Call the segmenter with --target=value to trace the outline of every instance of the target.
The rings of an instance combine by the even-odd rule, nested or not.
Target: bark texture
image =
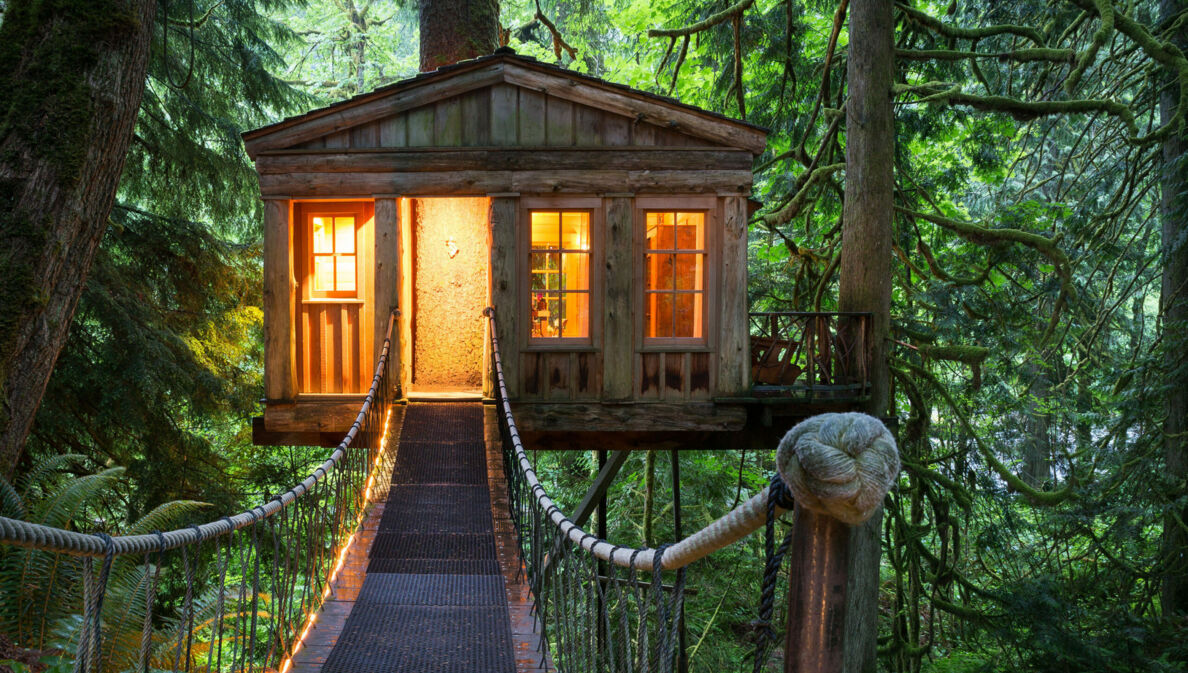
[[[871,329],[866,343],[872,390],[864,411],[879,418],[887,414],[890,400],[890,378],[887,360],[892,282],[892,233],[894,144],[895,134],[891,93],[895,74],[892,3],[885,0],[851,0],[849,10],[850,47],[847,74],[849,97],[846,110],[846,177],[838,310],[872,312]],[[882,509],[868,523],[848,529],[850,549],[845,628],[845,650],[844,672],[875,672],[876,664],[878,578]]]
[[[1163,266],[1161,309],[1163,318],[1164,367],[1166,374],[1164,437],[1164,453],[1167,475],[1172,487],[1168,493],[1169,509],[1165,516],[1162,546],[1163,575],[1162,588],[1162,606],[1165,616],[1188,612],[1188,523],[1188,380],[1188,154],[1188,140],[1183,129],[1169,135],[1162,145],[1162,199],[1161,203]],[[1174,78],[1170,77],[1161,94],[1161,116],[1165,123],[1175,115],[1180,93]],[[1187,8],[1185,0],[1162,0],[1161,12],[1165,22],[1174,19]],[[1181,23],[1171,38],[1180,49],[1188,49],[1188,29]]]
[[[423,73],[461,61],[491,54],[498,46],[499,18],[498,0],[419,0],[420,56],[420,68]]]
[[[0,30],[0,89],[5,93],[0,108],[0,431],[0,474],[10,475],[18,461],[50,375],[65,339],[95,252],[104,233],[135,124],[143,90],[156,5],[155,0],[13,0],[8,3]]]

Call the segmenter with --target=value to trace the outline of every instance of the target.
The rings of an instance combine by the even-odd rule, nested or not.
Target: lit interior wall
[[[414,260],[413,389],[452,388],[477,388],[481,385],[483,352],[483,319],[481,312],[488,302],[488,198],[431,198],[416,200],[414,206]]]

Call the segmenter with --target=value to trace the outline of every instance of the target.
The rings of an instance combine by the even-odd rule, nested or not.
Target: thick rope
[[[768,653],[776,638],[772,623],[775,599],[775,589],[781,563],[791,543],[792,535],[790,530],[783,538],[778,548],[775,547],[775,532],[776,508],[791,509],[794,503],[791,493],[778,473],[772,477],[769,487],[770,494],[765,525],[765,569],[762,582],[759,606],[759,616],[755,623],[757,630],[757,641],[753,667],[753,673],[760,673],[766,663]]]
[[[785,435],[777,448],[777,469],[798,502],[809,509],[832,517],[851,525],[857,525],[867,520],[882,503],[899,472],[900,464],[898,452],[894,438],[882,422],[866,414],[850,412],[821,414],[802,421]]]
[[[368,394],[351,428],[329,457],[304,480],[281,495],[266,503],[229,517],[163,533],[112,537],[111,553],[117,556],[132,554],[141,555],[159,548],[161,536],[165,541],[165,549],[174,549],[228,534],[275,515],[310,491],[333,472],[347,455],[372,406],[387,367],[395,316],[390,316],[387,334]],[[107,544],[95,536],[0,516],[0,543],[52,552],[79,556],[102,557],[108,552]]]

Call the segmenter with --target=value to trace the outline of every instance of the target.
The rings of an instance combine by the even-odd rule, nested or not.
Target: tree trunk
[[[156,6],[155,0],[12,0],[7,6],[0,29],[0,88],[5,94],[0,109],[0,308],[0,474],[11,474],[19,458],[49,378],[68,331],[80,293],[106,226],[136,121],[144,85]]]
[[[1025,377],[1030,381],[1025,423],[1026,435],[1024,442],[1023,467],[1021,478],[1031,487],[1042,489],[1051,488],[1052,466],[1051,415],[1047,407],[1051,389],[1051,377],[1046,368],[1046,362],[1033,361],[1026,365]]]
[[[420,70],[426,72],[461,61],[491,54],[498,47],[499,9],[498,0],[419,0],[420,52]]]
[[[887,359],[892,281],[892,254],[893,177],[895,129],[892,104],[892,86],[895,73],[892,4],[886,0],[851,0],[849,10],[849,57],[847,67],[848,102],[846,109],[846,176],[838,310],[870,312],[872,316],[869,335],[865,341],[872,389],[863,410],[877,417],[886,415],[890,404],[890,377]],[[848,528],[850,550],[846,585],[845,653],[844,672],[875,672],[880,544],[881,509],[867,523]]]
[[[1168,136],[1162,147],[1162,198],[1161,202],[1163,269],[1161,306],[1163,319],[1162,334],[1164,349],[1165,392],[1164,451],[1167,475],[1173,486],[1167,496],[1171,504],[1165,516],[1162,545],[1162,609],[1166,616],[1188,612],[1188,536],[1183,527],[1188,521],[1188,432],[1188,155],[1188,141],[1182,129]],[[1161,91],[1160,112],[1165,123],[1174,116],[1180,95],[1178,82],[1173,79]],[[1186,0],[1163,0],[1161,4],[1162,17],[1165,23],[1180,15],[1188,6]],[[1181,49],[1188,49],[1188,28],[1181,24],[1171,39]]]

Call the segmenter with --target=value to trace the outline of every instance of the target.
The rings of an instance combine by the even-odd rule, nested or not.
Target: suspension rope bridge
[[[484,454],[472,437],[478,417],[441,421],[451,413],[472,414],[481,410],[422,409],[406,414],[396,451],[389,450],[390,390],[388,359],[395,319],[392,315],[369,391],[352,427],[328,458],[299,484],[242,513],[168,532],[140,531],[125,536],[91,535],[0,517],[0,543],[26,548],[3,553],[25,555],[26,567],[53,554],[54,581],[72,583],[76,618],[58,647],[74,652],[74,671],[288,671],[330,590],[371,501],[388,498],[360,595],[323,670],[514,671],[507,634],[507,603],[485,561],[493,544],[486,476],[471,478]],[[487,309],[495,396],[510,514],[540,633],[540,665],[567,672],[671,673],[683,654],[678,632],[684,613],[686,567],[765,526],[768,544],[754,670],[761,668],[775,636],[770,627],[775,581],[788,538],[776,547],[772,522],[796,502],[853,524],[877,509],[899,469],[894,441],[878,420],[859,414],[826,414],[802,423],[781,442],[776,462],[783,477],[707,527],[673,544],[642,549],[601,539],[567,517],[543,486],[519,435],[504,379],[493,309]]]

